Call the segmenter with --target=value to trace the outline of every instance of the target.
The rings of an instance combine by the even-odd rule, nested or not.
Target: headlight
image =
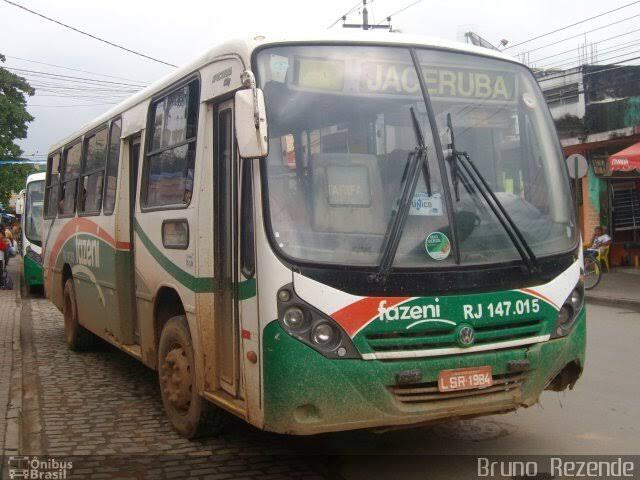
[[[573,308],[574,312],[578,312],[582,308],[584,299],[584,287],[581,282],[572,292],[569,298],[570,303]]]
[[[332,359],[361,358],[351,339],[346,333],[335,321],[301,299],[296,294],[291,284],[280,289],[277,294],[278,314],[280,325],[288,334],[309,346],[324,356]]]
[[[306,322],[305,315],[302,309],[295,307],[289,307],[285,312],[283,316],[283,322],[285,326],[292,330],[301,330],[305,326]]]
[[[315,325],[312,331],[311,338],[313,342],[320,346],[325,348],[330,347],[335,343],[338,338],[338,335],[334,328],[328,323],[320,323]]]
[[[566,300],[559,312],[554,330],[551,335],[551,338],[556,338],[565,336],[569,333],[584,305],[584,284],[580,281]]]

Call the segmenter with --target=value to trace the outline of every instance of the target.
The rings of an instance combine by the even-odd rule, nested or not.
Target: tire
[[[195,356],[187,321],[185,316],[181,315],[170,318],[163,328],[160,339],[158,351],[158,374],[162,400],[165,411],[174,430],[187,439],[220,433],[227,424],[228,416],[224,411],[208,402],[200,396],[196,383],[196,369]]]
[[[584,257],[584,286],[585,290],[590,290],[596,287],[599,283],[601,279],[602,273],[602,268],[600,263],[597,259],[590,257]]]
[[[66,280],[63,293],[63,310],[65,333],[65,337],[68,348],[73,351],[81,351],[91,349],[95,343],[95,338],[92,333],[87,330],[79,324],[76,297],[72,278]]]

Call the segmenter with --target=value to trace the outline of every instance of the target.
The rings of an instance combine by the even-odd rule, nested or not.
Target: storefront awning
[[[608,161],[610,171],[629,171],[637,169],[640,170],[640,142],[639,142],[609,157]]]

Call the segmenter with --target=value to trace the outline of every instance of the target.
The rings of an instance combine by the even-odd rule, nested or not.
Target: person
[[[16,220],[13,224],[12,228],[12,232],[14,240],[16,240],[20,239],[21,233],[21,227],[19,222],[17,221]]]
[[[20,252],[21,251],[22,239],[22,235],[20,222],[16,221],[13,223],[12,230],[14,241],[17,252],[16,253]]]
[[[601,226],[596,226],[589,246],[585,251],[585,254],[591,256],[596,257],[603,252],[604,248],[610,245],[612,241],[611,237],[605,233],[605,229]]]
[[[6,267],[6,263],[8,256],[7,254],[8,244],[7,240],[4,234],[4,228],[0,228],[0,289],[5,289],[9,287],[7,279]]]
[[[8,242],[8,247],[7,252],[9,257],[14,257],[17,253],[17,247],[16,240],[10,225],[6,225],[4,229],[4,235]]]

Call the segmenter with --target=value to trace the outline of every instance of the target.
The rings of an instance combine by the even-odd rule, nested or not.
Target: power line
[[[30,85],[35,88],[45,87],[48,88],[57,88],[67,90],[87,91],[106,92],[118,92],[130,94],[136,93],[137,90],[124,87],[117,87],[89,84],[64,83],[56,82],[56,79],[53,79],[53,83],[46,81],[50,79],[28,78]]]
[[[388,18],[394,17],[395,16],[403,12],[409,8],[419,3],[423,0],[418,0],[396,11],[391,14],[384,16],[382,21],[377,24],[379,24],[386,20]]]
[[[630,55],[640,53],[640,50],[636,50],[622,54],[617,55],[603,58],[599,63],[603,62],[607,62],[617,58],[627,56],[625,55]],[[634,60],[632,59],[628,59],[627,61]],[[640,57],[634,57],[636,58],[640,58]],[[613,62],[616,63],[620,63],[618,62]]]
[[[560,43],[583,36],[589,33],[604,29],[609,27],[615,25],[640,17],[640,14],[638,14],[598,27],[591,30],[585,31],[578,34],[574,35],[561,39],[555,41],[536,48],[519,53],[527,54],[536,51],[552,46],[554,46]]]
[[[599,14],[579,21],[574,23],[557,29],[534,37],[530,39],[508,46],[502,50],[506,50],[517,46],[522,45],[547,36],[558,32],[575,26],[611,13],[615,12],[636,4],[640,3],[640,0],[637,0],[630,3],[626,4],[622,6]]]
[[[595,53],[596,57],[595,63],[601,63],[607,59],[600,56],[606,53],[610,54],[617,51],[624,50],[634,47],[640,44],[640,39],[634,39],[634,40],[620,44],[613,45],[610,47],[600,50]],[[589,63],[587,62],[582,62],[582,56],[577,56],[579,58],[570,60],[566,59],[562,60],[559,62],[553,62],[549,64],[539,66],[536,68],[545,69],[566,69],[566,66],[575,64],[578,66],[583,63]]]
[[[5,3],[21,9],[64,27],[89,37],[93,39],[125,51],[162,64],[173,67],[177,67],[177,66],[168,62],[155,58],[120,45],[104,39],[69,25],[23,6],[10,0],[3,0]]]
[[[93,97],[97,98],[104,97],[113,98],[115,97],[120,98],[125,98],[131,95],[126,92],[104,92],[82,91],[74,91],[76,90],[67,91],[59,89],[46,87],[41,87],[36,90],[36,96],[43,96],[42,93],[50,94],[54,94],[62,96],[79,97]]]
[[[342,15],[335,20],[332,24],[327,27],[327,29],[330,29],[334,26],[341,20],[348,15],[358,8],[362,3],[361,0],[358,0],[358,1],[352,8]]]
[[[621,65],[606,69],[590,72],[583,74],[583,77],[605,72],[629,67],[630,66]],[[553,80],[558,78],[562,78],[577,74],[574,72],[570,72],[572,73],[568,73],[560,75],[556,75],[549,77],[544,77],[540,79],[537,79],[538,83],[546,81]],[[616,62],[618,64],[640,59],[640,56]]]
[[[85,77],[80,77],[57,74],[46,72],[22,69],[11,67],[2,67],[10,70],[20,72],[43,75],[47,76],[63,78],[72,80],[82,80],[86,82],[101,83],[107,84],[127,86],[141,88],[146,86],[127,83],[118,82],[114,82],[105,80],[93,79]]]
[[[108,91],[131,92],[137,92],[136,88],[128,87],[121,87],[117,86],[85,83],[82,81],[69,81],[56,79],[34,77],[27,77],[29,83],[34,87],[38,86],[57,87],[69,89],[80,89],[96,91]]]
[[[543,60],[556,57],[568,53],[575,51],[575,46],[574,48],[545,57],[539,58],[529,63],[534,64]],[[607,41],[638,32],[640,31],[640,29],[636,29],[625,33],[606,38],[598,41],[598,44],[604,43]],[[557,44],[558,42],[553,43]]]
[[[86,70],[47,63],[15,56],[5,55],[6,58],[17,60],[25,62],[48,66],[77,72],[86,73],[93,75],[100,76],[128,81],[139,83],[146,85],[149,83],[145,82],[127,78],[99,73]]]
[[[107,106],[116,105],[116,103],[97,103],[93,104],[87,104],[65,105],[52,105],[32,104],[28,105],[27,108],[32,107],[37,107],[41,108],[45,107],[56,108],[63,108],[82,107],[103,106]]]

